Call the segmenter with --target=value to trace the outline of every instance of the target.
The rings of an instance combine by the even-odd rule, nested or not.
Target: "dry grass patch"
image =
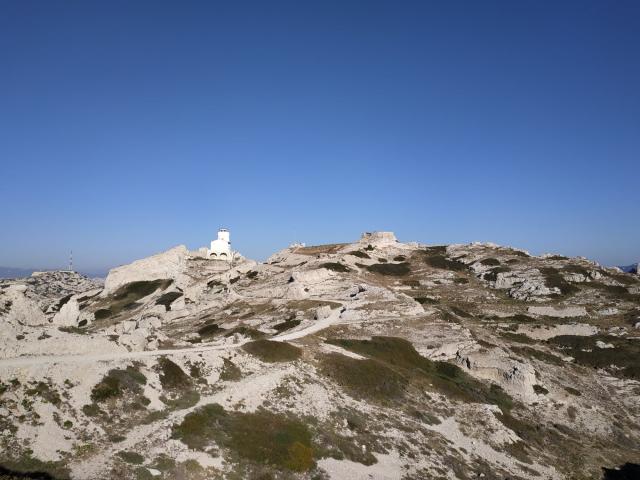
[[[256,463],[275,467],[276,469],[303,472],[312,469],[315,465],[312,435],[307,426],[295,417],[276,414],[262,410],[251,413],[229,412],[218,404],[210,404],[199,408],[186,416],[182,422],[173,428],[173,437],[180,440],[190,448],[205,451],[213,442],[240,457]]]
[[[279,342],[262,339],[246,343],[242,348],[247,352],[255,356],[265,362],[273,363],[278,362],[287,362],[296,360],[301,357],[302,352],[300,348],[285,342]]]

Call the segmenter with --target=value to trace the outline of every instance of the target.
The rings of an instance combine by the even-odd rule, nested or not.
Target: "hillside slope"
[[[400,243],[388,232],[366,234],[355,243],[287,248],[260,264],[240,257],[233,265],[195,255],[182,246],[112,271],[103,286],[78,275],[55,271],[34,279],[0,281],[0,466],[10,472],[46,472],[53,478],[96,479],[161,479],[250,478],[349,479],[497,478],[601,479],[604,470],[640,463],[640,278],[581,259],[556,256],[534,257],[521,250],[489,244],[433,246]]]

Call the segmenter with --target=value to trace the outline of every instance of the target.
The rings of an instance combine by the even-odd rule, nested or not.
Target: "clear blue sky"
[[[258,260],[298,239],[309,244],[354,240],[364,230],[393,230],[401,240],[434,243],[492,241],[542,252],[587,256],[609,265],[640,261],[640,1],[401,1],[233,2],[53,1],[7,0],[0,2],[0,265],[19,267],[62,267],[72,247],[79,269],[97,269],[124,263],[182,243],[192,248],[207,244],[220,225],[231,228],[233,247]]]

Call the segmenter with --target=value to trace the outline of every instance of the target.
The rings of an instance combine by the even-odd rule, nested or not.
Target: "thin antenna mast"
[[[73,254],[72,250],[70,250],[69,265],[69,271],[73,272]]]

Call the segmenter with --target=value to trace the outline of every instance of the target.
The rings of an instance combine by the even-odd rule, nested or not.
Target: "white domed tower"
[[[217,239],[212,241],[210,247],[209,254],[210,258],[230,261],[232,260],[232,253],[230,243],[230,234],[228,230],[222,228],[218,230]]]

